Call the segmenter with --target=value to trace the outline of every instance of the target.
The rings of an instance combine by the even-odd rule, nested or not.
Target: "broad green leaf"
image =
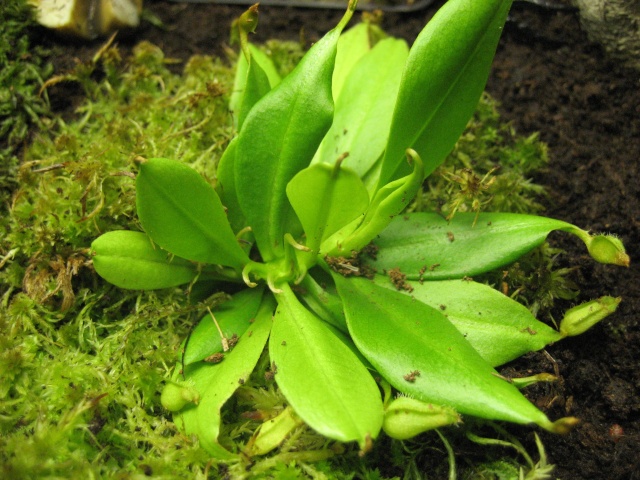
[[[313,277],[318,275],[318,269],[316,269],[311,273],[305,276],[300,283],[301,291],[300,296],[303,301],[311,311],[324,321],[345,333],[348,333],[342,302],[340,298],[335,290],[335,286],[330,286],[326,283],[334,284],[329,276],[328,282],[323,278],[317,279]]]
[[[358,217],[363,218],[369,204],[368,194],[358,175],[350,169],[343,169],[339,163],[334,166],[326,164],[315,164],[300,171],[287,185],[286,192],[290,202],[301,223],[306,235],[306,246],[317,254],[321,242],[341,228]]]
[[[222,203],[226,209],[227,218],[233,232],[238,232],[247,226],[246,219],[238,202],[235,181],[235,161],[236,155],[237,137],[234,137],[228,145],[219,161],[216,172],[217,181],[215,189]]]
[[[267,77],[272,88],[281,82],[282,79],[270,57],[259,48],[253,44],[249,44],[249,50],[250,50],[252,59],[256,61],[267,76]]]
[[[394,112],[391,129],[378,184],[380,186],[405,175],[408,169],[404,163],[404,153],[407,148],[414,148],[423,159],[425,164],[425,175],[429,175],[443,160],[455,144],[475,109],[486,83],[497,44],[512,0],[487,0],[472,2],[465,0],[450,0],[444,4],[419,35],[411,49],[404,73]]]
[[[509,264],[535,247],[543,243],[549,233],[554,230],[572,231],[576,228],[565,222],[544,217],[520,214],[496,213],[481,213],[478,217],[473,213],[459,213],[450,221],[435,213],[413,213],[394,218],[389,225],[374,242],[378,248],[376,260],[366,259],[370,266],[380,271],[398,268],[410,279],[450,279],[476,275]]]
[[[334,101],[337,101],[342,89],[344,83],[351,70],[361,57],[365,55],[372,47],[370,31],[370,23],[362,22],[346,30],[339,38],[337,46],[337,52],[335,62],[335,67],[332,76],[332,94]]]
[[[326,323],[330,329],[344,344],[348,346],[366,368],[373,371],[373,369],[367,359],[363,357],[348,335],[348,329],[346,323],[342,301],[337,292],[333,281],[330,275],[323,270],[317,267],[299,283],[300,289],[298,293],[302,301],[315,315]],[[318,277],[313,279],[312,275]]]
[[[248,113],[259,100],[272,89],[266,74],[261,68],[258,63],[252,59],[249,64],[247,75],[247,79],[241,100],[237,112],[237,128],[240,130]]]
[[[258,4],[256,3],[248,8],[245,12],[232,23],[232,40],[239,40],[245,63],[239,62],[238,69],[233,88],[240,92],[239,98],[231,98],[230,101],[234,111],[237,128],[240,130],[247,114],[259,99],[263,97],[271,88],[272,84],[267,74],[260,64],[253,58],[256,48],[251,46],[248,40],[248,35],[256,31],[258,23]],[[267,67],[274,73],[275,69],[263,54],[261,57]],[[256,56],[260,56],[259,52]]]
[[[413,172],[402,178],[389,183],[377,191],[370,204],[360,225],[354,230],[353,222],[349,224],[325,241],[320,250],[330,256],[351,256],[354,251],[359,252],[387,227],[394,217],[401,213],[413,198],[421,186],[423,177],[423,165],[421,160],[414,152],[409,150],[406,157],[413,163]],[[343,234],[349,232],[348,236]]]
[[[283,254],[284,233],[298,234],[287,230],[294,215],[286,197],[285,187],[296,173],[307,166],[331,123],[333,112],[333,102],[331,94],[331,79],[339,35],[352,14],[350,9],[339,25],[314,45],[297,66],[280,84],[261,99],[250,112],[239,134],[235,162],[235,182],[239,203],[255,236],[263,260],[268,261]]]
[[[256,73],[249,73],[249,64],[246,58],[241,52],[238,58],[233,88],[229,102],[229,107],[231,111],[236,113],[235,119],[238,130],[242,124],[239,113],[247,90],[247,85],[261,79],[255,78]],[[268,82],[269,90],[277,85],[282,80],[270,58],[261,50],[253,44],[247,44],[251,55],[251,63],[255,63],[266,76]],[[255,98],[256,102],[266,91],[262,94]],[[256,90],[255,86],[250,88]]]
[[[251,55],[246,72],[246,77],[242,86],[241,95],[235,110],[235,114],[237,129],[240,130],[248,113],[261,98],[272,89],[273,85],[279,83],[279,77],[272,83],[271,79],[254,56],[254,52],[259,51],[256,47],[249,46],[249,50]],[[275,68],[268,57],[262,53],[263,64],[269,65],[275,72]]]
[[[174,254],[192,261],[229,266],[240,269],[250,260],[239,245],[229,225],[224,209],[216,192],[201,175],[188,166],[172,160],[157,158],[148,160],[141,165],[136,184],[136,199],[137,211],[144,230],[158,245]]]
[[[200,362],[187,366],[184,370],[185,382],[199,392],[200,396],[198,405],[189,405],[174,416],[174,420],[187,435],[197,435],[201,446],[217,459],[224,460],[232,459],[236,456],[222,447],[217,441],[221,423],[221,415],[220,410],[224,404],[242,384],[248,380],[257,363],[267,341],[272,323],[271,319],[275,303],[271,295],[265,297],[255,317],[255,321],[240,338],[236,346],[227,354],[222,362],[215,364]],[[180,381],[182,376],[177,368],[172,381]]]
[[[369,280],[358,278],[346,279],[338,275],[333,275],[344,303],[347,322],[352,338],[358,348],[377,370],[390,384],[403,393],[425,402],[451,406],[460,413],[495,420],[502,420],[522,424],[534,423],[550,431],[562,431],[574,423],[574,419],[562,419],[554,424],[523,396],[516,387],[499,377],[494,370],[440,311],[399,292],[382,287]]]
[[[380,392],[371,375],[350,349],[320,320],[300,304],[288,285],[283,285],[283,293],[277,295],[278,303],[269,344],[269,353],[277,371],[275,378],[279,387],[294,410],[309,426],[326,437],[345,442],[357,441],[362,449],[369,439],[376,438],[382,426],[383,410]]]
[[[458,279],[454,280],[420,282],[416,281],[408,281],[404,284],[411,289],[410,296],[440,311],[462,334],[475,350],[492,366],[502,365],[529,352],[540,350],[549,344],[561,340],[562,334],[536,319],[526,307],[486,285],[471,281]],[[396,288],[386,277],[376,276],[375,283],[390,289]]]
[[[178,286],[192,281],[198,274],[198,265],[182,258],[176,257],[152,243],[151,239],[145,233],[130,231],[112,231],[104,234],[94,240],[91,246],[91,253],[95,270],[102,277],[109,282],[121,288],[151,290]]]
[[[387,140],[394,106],[404,65],[408,54],[408,48],[405,41],[392,38],[388,38],[379,42],[354,65],[335,104],[335,113],[332,125],[323,140],[314,158],[314,162],[323,162],[334,164],[337,158],[346,152],[349,154],[342,163],[356,172],[360,178],[364,177],[383,153]]]
[[[215,320],[208,314],[204,316],[193,330],[187,339],[182,362],[185,366],[202,360],[216,353],[224,352],[221,336],[215,323],[216,321],[226,339],[230,339],[235,335],[239,337],[250,327],[260,306],[264,291],[263,286],[253,289],[246,289],[237,293],[228,301],[224,303],[213,313]]]
[[[356,356],[358,360],[371,374],[375,374],[375,369],[370,363],[362,354],[351,339],[348,333],[332,324],[328,324],[324,323],[329,329],[343,344],[349,348],[352,353]]]

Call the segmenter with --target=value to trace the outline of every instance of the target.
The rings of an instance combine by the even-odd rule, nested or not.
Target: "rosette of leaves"
[[[357,443],[365,451],[382,429],[395,438],[407,438],[429,429],[458,422],[461,415],[539,426],[552,432],[565,433],[578,421],[571,417],[552,421],[525,398],[515,385],[498,376],[494,367],[586,329],[616,309],[619,299],[605,297],[572,310],[558,332],[537,320],[525,307],[469,277],[506,265],[542,243],[550,231],[561,230],[578,236],[598,262],[626,265],[630,262],[619,239],[602,235],[593,236],[569,223],[537,216],[494,213],[460,213],[449,221],[434,213],[401,214],[425,180],[451,150],[479,101],[511,0],[489,0],[472,4],[463,0],[449,0],[432,19],[409,50],[404,41],[388,37],[375,26],[364,23],[342,33],[356,6],[352,3],[339,25],[315,44],[291,74],[281,80],[267,58],[247,42],[247,33],[256,28],[256,7],[246,12],[236,24],[243,52],[232,101],[238,132],[220,160],[215,187],[184,163],[155,157],[141,162],[136,182],[137,210],[144,232],[118,231],[103,234],[92,245],[94,267],[103,278],[125,289],[158,289],[187,284],[214,285],[237,292],[219,310],[204,317],[185,343],[173,375],[161,398],[185,433],[197,436],[202,446],[218,459],[237,459],[240,452],[226,450],[219,442],[222,407],[249,378],[266,346],[273,375],[290,408],[260,426],[244,454],[266,453],[302,421],[329,439]],[[405,395],[392,401],[391,388]]]

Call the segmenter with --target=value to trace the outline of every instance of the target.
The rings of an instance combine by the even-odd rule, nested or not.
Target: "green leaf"
[[[136,197],[137,211],[144,230],[158,245],[174,254],[187,259],[198,262],[223,265],[240,269],[250,260],[239,245],[229,225],[225,212],[218,196],[212,186],[208,184],[202,176],[188,166],[172,160],[155,158],[141,164],[136,183]]]
[[[278,75],[270,59],[253,45],[248,44],[251,55],[247,67],[246,58],[244,63],[245,67],[245,76],[244,81],[238,82],[238,76],[234,85],[234,93],[240,91],[240,96],[235,105],[231,102],[236,100],[232,97],[229,104],[234,106],[234,110],[237,128],[240,131],[248,113],[261,98],[272,89],[272,87],[280,82],[279,76],[276,77],[272,74]],[[263,63],[271,72],[272,79],[262,67]],[[239,61],[238,68],[239,72],[241,63]],[[258,61],[256,57],[260,57],[262,61]]]
[[[461,413],[494,420],[502,420],[522,424],[534,423],[551,431],[559,431],[576,421],[562,418],[558,423],[553,423],[523,396],[516,387],[499,377],[495,371],[464,338],[462,334],[437,310],[404,294],[380,286],[371,281],[360,278],[346,279],[338,275],[333,275],[345,306],[345,312],[350,333],[357,347],[385,379],[398,390],[421,401],[450,406]]]
[[[237,137],[235,137],[228,145],[219,161],[218,166],[216,171],[217,181],[215,189],[222,203],[226,209],[227,218],[233,232],[238,232],[247,226],[246,220],[238,201],[235,183],[235,161],[236,155]]]
[[[558,341],[562,338],[561,334],[547,325],[537,320],[526,307],[486,285],[466,280],[446,280],[425,282],[407,281],[405,285],[413,289],[410,294],[414,298],[440,311],[462,334],[475,350],[492,366],[502,365],[521,356],[526,353],[539,350],[551,343]],[[376,276],[374,280],[376,284],[392,289],[396,288],[386,277]]]
[[[405,150],[410,147],[417,151],[425,163],[425,175],[429,175],[444,159],[454,146],[474,111],[486,83],[497,44],[512,1],[508,0],[486,0],[475,2],[464,0],[449,0],[435,15],[419,35],[411,49],[398,96],[378,186],[405,175],[408,169],[403,161]]]
[[[387,227],[394,217],[401,213],[413,198],[421,186],[423,177],[423,165],[421,160],[413,151],[407,150],[407,159],[413,164],[413,172],[405,177],[392,182],[377,191],[370,203],[361,224],[354,229],[354,223],[352,222],[327,239],[320,250],[330,256],[351,256],[354,251],[359,251],[368,244]]]
[[[476,275],[511,263],[530,250],[543,243],[549,233],[554,230],[574,231],[575,227],[565,222],[544,217],[519,214],[497,213],[481,213],[478,217],[473,213],[459,213],[449,222],[436,213],[412,213],[395,218],[374,242],[378,248],[376,260],[365,259],[370,266],[380,271],[398,268],[410,279],[450,279]]]
[[[232,296],[231,300],[224,303],[213,313],[214,317],[224,336],[228,339],[234,336],[240,337],[250,326],[260,306],[264,291],[264,287],[258,287],[254,289],[245,289]],[[186,342],[186,347],[182,361],[185,366],[202,360],[216,353],[223,352],[222,340],[213,318],[208,313],[200,321],[191,333]]]
[[[240,54],[237,63],[233,89],[229,102],[229,107],[231,111],[236,113],[234,119],[239,130],[246,115],[252,106],[273,87],[280,83],[281,79],[271,59],[261,50],[253,44],[247,44],[251,55],[251,63],[255,65],[252,72],[249,68],[249,63],[244,55]],[[264,85],[264,78],[262,74],[266,76],[268,83]],[[244,109],[246,110],[243,114],[239,113]],[[248,101],[251,97],[252,101]]]
[[[249,43],[248,35],[256,31],[258,23],[258,4],[254,4],[232,23],[232,40],[238,39],[243,53],[244,64],[240,58],[234,84],[234,92],[240,96],[230,98],[230,105],[236,114],[235,118],[238,130],[240,129],[248,112],[271,88],[273,84],[262,66],[254,58],[254,52],[258,51],[255,56],[260,57],[264,64],[270,71],[273,76],[275,68],[268,58]],[[276,72],[277,82],[279,77]]]
[[[297,414],[312,428],[327,437],[344,442],[356,440],[363,449],[368,440],[377,437],[382,425],[383,409],[380,392],[371,375],[350,349],[333,334],[325,324],[300,304],[288,285],[283,285],[283,293],[277,295],[278,303],[269,344],[269,354],[277,369],[276,378],[279,387]]]
[[[350,155],[342,162],[357,173],[360,178],[364,178],[384,151],[389,131],[395,100],[398,90],[403,69],[409,51],[405,41],[392,38],[388,38],[378,43],[353,66],[346,80],[343,88],[336,102],[334,119],[331,127],[324,138],[314,158],[314,162],[323,162],[334,164],[337,158],[346,152]]]
[[[306,235],[306,246],[317,254],[321,242],[341,228],[358,217],[363,218],[369,204],[368,194],[357,174],[351,170],[342,168],[339,162],[334,167],[327,164],[315,164],[299,172],[288,184],[286,190],[290,202],[301,223]]]
[[[121,288],[151,290],[178,286],[192,281],[198,274],[198,265],[182,258],[176,257],[152,243],[151,239],[145,233],[130,231],[112,231],[102,235],[91,244],[91,252],[94,267],[97,273],[109,282]]]
[[[267,261],[284,255],[283,237],[285,233],[298,234],[289,230],[294,214],[287,200],[285,189],[287,184],[297,172],[309,165],[313,155],[330,125],[333,113],[333,104],[331,92],[331,78],[339,35],[352,13],[350,9],[339,25],[314,45],[297,66],[281,83],[258,102],[250,112],[239,134],[235,163],[235,180],[238,200],[254,234],[263,259]]]
[[[256,61],[267,76],[267,77],[272,88],[281,82],[282,79],[270,57],[259,48],[253,44],[249,44],[249,49],[251,53],[252,60]]]
[[[224,460],[234,459],[236,455],[229,452],[218,443],[221,421],[220,410],[224,404],[243,383],[247,381],[257,363],[266,343],[272,323],[271,318],[275,304],[273,296],[265,296],[252,325],[242,336],[235,347],[227,354],[222,362],[215,364],[200,362],[187,366],[184,370],[187,384],[199,392],[199,403],[195,405],[191,404],[174,416],[174,420],[186,435],[197,435],[201,446],[217,459]],[[177,368],[172,381],[179,381],[181,376]]]
[[[322,274],[325,272],[316,268],[302,279],[299,285],[301,288],[300,296],[302,300],[312,312],[324,321],[338,329],[344,333],[348,333],[342,302],[335,289],[331,277],[327,276],[326,279]]]
[[[372,49],[371,33],[370,35],[371,25],[366,22],[362,22],[350,28],[340,36],[337,46],[337,52],[335,62],[335,67],[332,76],[332,94],[334,101],[337,101],[347,77],[358,60]]]

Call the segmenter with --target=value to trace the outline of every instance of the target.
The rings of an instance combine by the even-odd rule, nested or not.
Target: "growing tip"
[[[604,264],[612,264],[620,266],[629,267],[630,263],[630,257],[626,252],[623,244],[620,239],[611,235],[601,234],[599,235],[591,236],[587,242],[587,247],[590,255],[597,261]]]
[[[346,26],[349,22],[355,11],[357,6],[358,0],[349,0],[346,12],[341,20],[338,24],[336,28],[338,31],[342,31]]]
[[[255,33],[258,23],[258,17],[259,13],[258,9],[259,7],[259,3],[256,3],[249,7],[247,11],[240,17],[243,23],[242,27],[249,33]]]
[[[542,427],[551,432],[556,434],[565,435],[571,432],[580,422],[579,418],[573,417],[563,417]]]
[[[199,393],[192,386],[170,381],[165,386],[161,394],[161,403],[165,409],[173,412],[177,412],[189,404],[198,404],[200,399]]]
[[[621,301],[620,297],[603,296],[601,298],[580,304],[568,310],[565,314],[560,324],[560,332],[563,337],[571,336],[575,336],[583,333],[602,320],[616,311],[618,306]]]
[[[542,372],[528,377],[512,378],[511,383],[515,385],[519,389],[521,389],[537,383],[544,382],[549,382],[547,383],[555,382],[559,379],[556,376],[548,373]]]
[[[416,161],[417,162],[422,165],[422,160],[418,153],[413,149],[411,148],[407,148],[405,152],[409,165],[413,165]]]
[[[460,423],[461,419],[457,411],[450,407],[431,404],[423,402],[413,398],[401,396],[392,401],[386,409],[383,424],[383,429],[387,435],[394,439],[403,440],[412,438],[424,432],[450,425]]]
[[[243,268],[242,273],[242,277],[244,282],[248,287],[253,288],[257,287],[259,285],[251,280],[249,274],[251,270],[250,265],[252,264],[248,264]]]

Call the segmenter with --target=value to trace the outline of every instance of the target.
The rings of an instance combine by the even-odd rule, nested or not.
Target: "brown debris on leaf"
[[[414,383],[417,377],[419,377],[421,373],[420,372],[419,370],[415,370],[411,372],[410,373],[403,376],[404,380],[410,383]]]
[[[406,291],[410,293],[415,289],[406,281],[407,275],[401,272],[400,268],[396,267],[391,269],[387,271],[387,275],[388,275],[391,281],[397,290],[402,290]]]
[[[209,363],[216,364],[222,362],[224,359],[224,354],[222,353],[215,353],[203,359],[204,362]]]
[[[360,259],[361,254],[365,254],[370,257],[375,259],[375,255],[377,254],[377,248],[374,244],[369,244],[360,252],[352,251],[350,257],[343,257],[345,256],[335,257],[325,256],[324,259],[332,270],[345,277],[355,276],[356,277],[364,277],[372,280],[376,270],[362,263]]]
[[[369,244],[365,246],[362,250],[361,254],[363,254],[374,260],[378,259],[377,258],[377,254],[379,250],[379,247],[373,243],[369,243]]]
[[[229,338],[228,339],[228,343],[229,349],[233,349],[236,345],[238,343],[239,339],[238,335],[235,333]]]

